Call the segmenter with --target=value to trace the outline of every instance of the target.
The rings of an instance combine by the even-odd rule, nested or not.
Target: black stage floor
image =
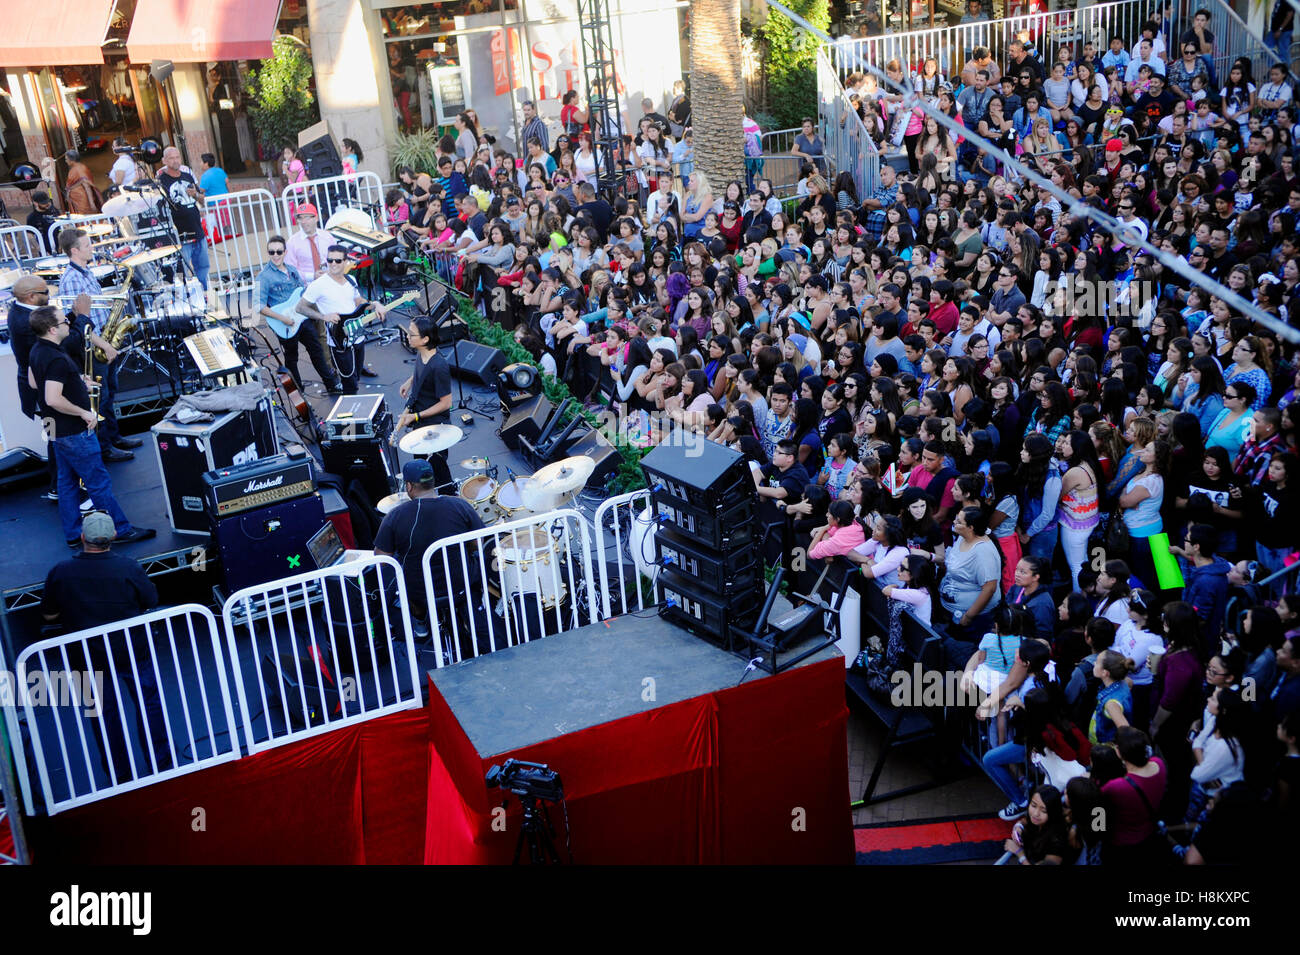
[[[737,685],[742,680],[759,681],[768,675],[757,669],[745,677],[746,661],[660,619],[652,610],[640,616],[631,614],[501,650],[428,673],[480,757],[496,755]],[[840,656],[839,651],[828,647],[796,665],[802,667]],[[654,677],[655,692],[649,703],[642,697],[645,677]]]
[[[2,613],[34,605],[48,570],[71,553],[64,541],[56,506],[40,498],[45,489],[43,475],[26,486],[0,489],[0,588],[5,598]],[[147,440],[133,461],[109,465],[116,495],[131,522],[158,530],[157,538],[119,548],[122,554],[139,560],[151,574],[188,567],[191,556],[198,557],[208,537],[174,534],[167,521],[159,467],[146,432],[137,435]],[[492,421],[476,414],[462,441],[447,453],[454,479],[471,476],[457,462],[471,456],[487,456],[499,469],[498,481],[508,480],[507,468],[518,474],[532,473],[523,460],[505,447],[495,433],[501,423],[495,390],[465,381],[465,396],[477,407],[492,410]],[[367,344],[366,358],[379,377],[359,379],[361,393],[383,392],[395,417],[404,405],[397,390],[410,374],[413,357],[396,341],[385,345]],[[304,352],[298,365],[305,382],[305,394],[317,417],[324,417],[337,399],[327,394]],[[274,369],[279,362],[268,357],[263,337],[254,332],[255,360]],[[390,315],[384,325],[401,328],[418,311],[412,305]],[[453,423],[459,424],[459,382],[453,380]],[[124,423],[127,430],[153,424],[153,419],[134,419]],[[280,421],[281,444],[294,439],[288,424]],[[275,380],[268,375],[263,380],[271,387]],[[399,466],[410,456],[399,454]],[[450,346],[442,352],[450,360]],[[377,324],[370,331],[384,327]]]

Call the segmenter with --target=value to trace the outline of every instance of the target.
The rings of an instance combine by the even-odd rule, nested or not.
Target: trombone
[[[84,379],[86,383],[92,413],[96,414],[98,421],[102,422],[104,418],[99,412],[99,399],[102,386],[100,378],[93,375],[94,355],[95,347],[91,340],[88,327],[83,333],[84,349]]]

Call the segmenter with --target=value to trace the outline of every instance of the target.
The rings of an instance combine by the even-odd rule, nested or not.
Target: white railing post
[[[645,575],[657,565],[653,537],[657,523],[653,516],[648,524],[641,520],[640,512],[650,505],[650,491],[642,489],[606,499],[597,508],[593,520],[595,531],[595,553],[599,568],[602,617],[607,618],[624,614],[633,609],[645,610],[645,585],[654,579]],[[636,607],[629,607],[627,599],[629,576],[636,589]],[[617,566],[617,591],[613,590],[609,567],[612,560]],[[625,555],[632,560],[630,572]]]

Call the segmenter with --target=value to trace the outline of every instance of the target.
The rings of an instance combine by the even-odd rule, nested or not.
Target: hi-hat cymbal
[[[102,209],[103,214],[115,217],[122,217],[141,214],[149,210],[150,204],[139,194],[124,192],[104,202]]]
[[[450,448],[462,439],[463,433],[459,427],[447,424],[427,426],[409,433],[401,438],[399,445],[402,451],[414,455],[420,455],[436,453]]]
[[[113,245],[119,245],[136,241],[131,237],[112,237],[92,243],[92,248],[98,248]]]
[[[464,469],[475,472],[487,471],[490,467],[490,461],[486,457],[474,456],[459,461],[459,466]]]
[[[165,245],[154,249],[142,251],[123,260],[120,264],[135,267],[171,256],[181,251],[181,247],[176,245]]]
[[[112,223],[106,222],[93,222],[78,226],[91,237],[104,236],[112,233],[115,227]]]
[[[383,498],[377,503],[376,508],[381,514],[386,515],[396,508],[400,504],[410,500],[409,495],[404,491],[388,495]]]
[[[595,469],[595,462],[591,457],[583,455],[570,457],[546,466],[533,475],[535,493],[549,495],[561,495],[582,488]]]

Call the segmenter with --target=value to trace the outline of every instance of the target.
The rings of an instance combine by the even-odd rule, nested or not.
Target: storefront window
[[[451,0],[447,2],[403,6],[380,11],[395,111],[399,127],[406,132],[438,126],[428,71],[433,68],[465,66],[468,49],[466,38],[455,31],[466,28],[465,18],[515,12],[519,6],[517,0]]]

